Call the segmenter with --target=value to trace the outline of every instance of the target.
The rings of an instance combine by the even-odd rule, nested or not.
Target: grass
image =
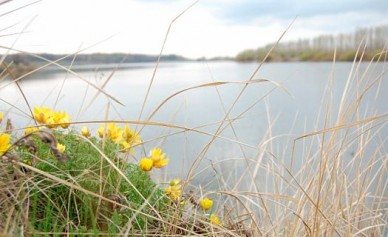
[[[153,220],[148,220],[145,215],[152,216],[154,211],[161,212],[168,201],[164,193],[138,165],[126,162],[117,156],[119,148],[116,144],[108,140],[103,144],[95,138],[87,140],[71,131],[67,134],[57,131],[42,130],[25,138],[20,142],[15,144],[15,160],[10,164],[5,163],[1,166],[6,178],[1,182],[8,185],[12,180],[15,190],[23,201],[18,208],[22,209],[24,205],[28,205],[30,211],[25,213],[29,223],[28,228],[31,232],[61,232],[65,230],[70,233],[77,233],[81,230],[95,232],[106,231],[112,234],[118,233],[117,227],[125,225],[133,225],[135,229],[144,229],[146,224],[151,224]],[[64,161],[54,155],[53,148],[46,142],[46,132],[56,138],[56,142],[66,145],[66,150],[63,156],[71,157],[71,159]],[[6,198],[5,206],[14,206],[12,199]],[[12,190],[6,189],[4,194],[13,196]],[[105,159],[101,159],[101,153],[106,154]],[[125,175],[126,181],[122,179],[121,175]],[[119,209],[125,204],[126,209]],[[57,183],[58,179],[65,183]],[[39,169],[39,174],[33,171]],[[29,168],[28,163],[35,169]],[[117,171],[113,169],[112,165],[116,167]],[[146,200],[147,205],[142,207]]]
[[[275,49],[276,45],[263,55],[263,60],[255,69],[247,81],[237,82],[213,81],[178,91],[161,102],[146,120],[142,120],[160,62],[160,57],[156,64],[138,120],[110,120],[108,115],[101,121],[78,121],[40,122],[36,113],[18,82],[48,65],[54,64],[77,77],[82,78],[76,73],[60,65],[60,60],[54,62],[47,60],[46,66],[22,75],[15,75],[5,66],[0,74],[0,90],[5,90],[15,82],[29,109],[18,108],[2,100],[5,115],[2,119],[0,135],[11,134],[10,147],[1,154],[0,169],[0,235],[5,236],[171,236],[190,235],[213,236],[383,236],[388,233],[387,208],[387,140],[386,136],[387,112],[380,114],[373,113],[374,100],[365,101],[366,95],[372,91],[378,93],[387,72],[385,68],[375,75],[376,65],[385,63],[387,51],[378,52],[364,70],[360,67],[365,50],[358,49],[340,102],[336,104],[332,97],[334,86],[334,71],[337,55],[333,56],[333,75],[327,87],[316,129],[296,136],[286,135],[290,149],[284,148],[285,154],[276,150],[276,135],[272,130],[273,120],[269,111],[264,114],[269,120],[267,132],[258,143],[253,145],[241,142],[235,122],[251,110],[258,103],[265,103],[265,95],[233,118],[231,112],[240,105],[239,100],[250,87],[258,83],[272,83],[267,80],[256,80],[256,75]],[[165,136],[154,136],[154,140],[163,140],[177,133],[197,133],[209,139],[194,160],[181,182],[168,184],[168,180],[161,181],[153,176],[154,171],[146,172],[138,165],[144,155],[152,159],[144,145],[151,141],[131,143],[129,149],[123,152],[123,145],[114,138],[112,129],[108,131],[106,125],[115,122],[118,126],[129,124],[136,127],[140,135],[144,128],[162,127],[172,132]],[[187,92],[200,90],[214,87],[219,96],[224,115],[222,121],[215,123],[215,132],[204,132],[203,126],[194,128],[182,126],[177,123],[163,123],[153,120],[170,99]],[[232,141],[241,149],[241,156],[213,162],[210,166],[203,166],[205,158],[211,148],[221,139]],[[220,95],[219,87],[227,84],[241,89],[229,107],[225,104]],[[12,117],[19,113],[32,121],[31,125],[42,128],[26,135],[20,135],[25,128],[16,123],[12,125]],[[90,136],[82,136],[77,125],[105,126],[102,138],[95,132]],[[115,73],[113,71],[102,88],[83,80],[101,96],[120,102],[103,87]],[[213,170],[216,175],[214,179],[198,184],[192,182],[209,170]],[[241,167],[239,177],[234,181],[226,168],[231,164]],[[209,196],[215,203],[207,210],[202,210],[201,199]],[[231,137],[225,137],[222,132],[229,127],[232,131]],[[274,90],[283,89],[279,84],[272,82]],[[171,27],[180,15],[172,21],[166,35],[165,42]],[[367,101],[370,111],[362,109]],[[66,147],[64,151],[59,150],[58,143]],[[253,150],[255,155],[246,153],[247,148]],[[70,124],[70,128],[59,128],[65,124]],[[219,217],[221,223],[210,217]],[[7,142],[0,142],[0,147]]]

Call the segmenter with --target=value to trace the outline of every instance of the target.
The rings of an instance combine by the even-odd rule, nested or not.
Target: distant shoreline
[[[377,61],[379,57],[377,56],[384,51],[380,50],[375,50],[362,52],[358,52],[354,50],[335,51],[333,50],[299,50],[301,51],[296,50],[292,51],[276,50],[272,51],[270,55],[267,56],[268,50],[266,49],[260,49],[256,50],[246,50],[242,52],[237,55],[235,60],[239,62],[243,62],[262,61],[267,55],[266,62],[332,62],[333,60],[338,61],[344,62],[361,61],[370,61],[372,60]]]
[[[143,63],[155,63],[158,59],[158,55],[132,54],[117,53],[109,54],[98,53],[88,54],[71,55],[59,54],[45,54],[32,55],[26,54],[10,54],[6,56],[5,63],[9,67],[6,69],[4,65],[0,65],[0,70],[9,70],[14,77],[19,77],[42,66],[49,64],[51,62],[56,62],[62,66],[69,67],[73,70],[81,71],[99,68],[99,69],[128,68],[141,68],[148,67]],[[293,51],[275,50],[267,57],[266,62],[332,62],[334,58],[334,51],[313,50],[305,51]],[[262,61],[268,52],[268,49],[259,49],[255,50],[246,50],[240,53],[235,57],[223,57],[205,58],[191,59],[178,55],[163,55],[160,59],[162,63],[187,62],[196,62],[207,61],[211,62],[224,61],[231,61],[241,63],[246,63]],[[359,53],[356,58],[357,51],[348,50],[346,51],[340,51],[336,52],[335,60],[341,62],[352,62],[354,59],[364,61],[376,60],[375,55],[382,52],[377,50]],[[47,67],[49,69],[55,68],[54,64]]]

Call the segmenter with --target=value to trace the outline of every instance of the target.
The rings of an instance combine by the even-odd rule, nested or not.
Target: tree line
[[[145,62],[156,62],[158,55],[133,54],[119,53],[104,53],[82,54],[73,55],[57,54],[53,54],[44,53],[40,54],[10,54],[6,56],[6,61],[15,65],[21,65],[25,64],[40,65],[45,64],[50,61],[58,61],[59,64],[64,65],[68,65],[72,64],[76,65],[95,64],[117,64],[122,63]],[[161,58],[162,61],[183,61],[188,59],[178,55],[163,55]]]
[[[269,57],[267,61],[333,61],[334,51],[335,49],[337,51],[336,60],[341,61],[352,61],[356,57],[357,47],[362,46],[361,50],[366,49],[362,59],[365,60],[370,60],[377,54],[387,47],[388,31],[388,25],[374,27],[362,28],[357,29],[354,33],[349,34],[327,35],[323,35],[309,39],[301,39],[294,41],[279,43],[276,48]],[[271,44],[266,46],[255,49],[250,49],[240,52],[236,57],[236,61],[254,61],[263,59],[273,44]],[[359,54],[357,59],[361,59]]]

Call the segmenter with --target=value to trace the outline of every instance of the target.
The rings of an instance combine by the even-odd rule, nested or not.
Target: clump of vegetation
[[[65,233],[74,236],[83,235],[120,234],[124,229],[132,233],[148,233],[150,229],[165,229],[167,221],[176,222],[176,228],[182,233],[182,222],[177,222],[185,206],[182,196],[182,189],[179,179],[172,180],[168,185],[158,184],[151,179],[149,172],[154,168],[161,168],[167,165],[169,160],[160,148],[152,149],[149,157],[143,157],[139,163],[125,160],[123,153],[132,154],[135,147],[140,146],[142,142],[138,133],[127,125],[123,129],[113,123],[101,126],[98,130],[99,137],[93,136],[88,128],[83,126],[80,132],[70,128],[71,118],[66,112],[53,111],[48,108],[40,107],[33,110],[36,125],[26,128],[22,137],[11,136],[11,123],[8,119],[6,132],[0,133],[0,183],[2,191],[0,195],[1,207],[0,217],[7,222],[0,224],[8,233],[36,235],[53,233],[55,237]],[[221,225],[219,218],[213,214],[206,222],[207,216],[184,223],[185,227],[191,221],[193,226],[198,220],[202,220],[201,228],[194,231],[204,231],[206,227],[203,223]],[[207,199],[207,204],[195,207],[207,210],[213,205],[212,201]],[[0,113],[1,121],[4,115]]]

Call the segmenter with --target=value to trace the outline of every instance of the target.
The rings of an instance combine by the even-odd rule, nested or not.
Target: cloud
[[[311,17],[321,15],[329,15],[342,14],[351,12],[385,14],[388,10],[388,2],[385,0],[372,0],[368,1],[360,0],[317,0],[313,1],[305,0],[300,1],[286,0],[273,1],[269,0],[254,1],[252,0],[243,0],[239,1],[230,1],[226,3],[227,7],[223,7],[220,3],[207,5],[217,13],[222,18],[238,23],[247,23],[256,19],[269,16],[280,19],[288,19],[296,17]]]
[[[380,22],[388,23],[388,18],[384,17],[388,9],[384,1],[380,0],[363,1],[359,0],[326,1],[320,0],[312,2],[304,0],[300,1],[283,0],[279,2],[264,0],[202,0],[173,23],[167,42],[164,53],[172,53],[194,58],[205,56],[209,57],[220,56],[235,56],[239,51],[249,48],[255,48],[276,41],[294,17],[300,15],[283,40],[314,37],[320,34],[352,32],[356,26],[373,26]],[[0,23],[0,29],[9,29],[0,32],[4,35],[20,32],[27,26],[27,32],[19,37],[17,41],[18,35],[6,37],[0,37],[0,46],[12,47],[33,52],[72,53],[81,48],[89,46],[110,36],[115,36],[92,48],[86,52],[124,52],[154,54],[158,54],[171,20],[194,2],[194,0],[179,0],[174,1],[158,0],[114,0],[110,1],[100,0],[69,0],[65,1],[44,1],[2,17]],[[8,10],[16,9],[22,1],[12,1],[11,5],[0,7],[0,15]],[[8,26],[18,23],[13,27]],[[30,19],[34,19],[30,25]]]

